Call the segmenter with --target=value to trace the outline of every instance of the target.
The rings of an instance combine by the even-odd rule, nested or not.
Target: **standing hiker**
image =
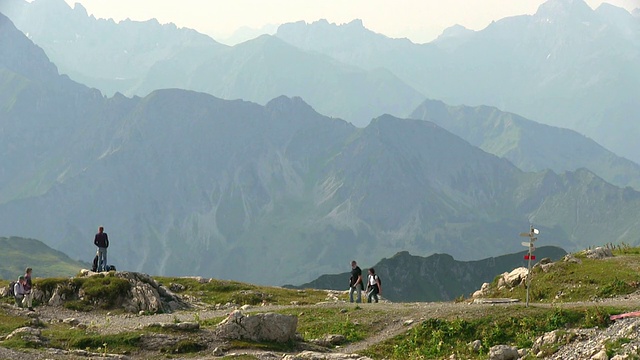
[[[361,303],[361,293],[363,289],[362,274],[360,267],[358,267],[356,262],[354,259],[351,263],[352,270],[351,275],[349,282],[350,286],[349,297],[351,303],[355,302],[354,301],[353,295],[354,291],[358,293],[355,301],[357,303]]]
[[[22,301],[24,306],[28,308],[31,311],[35,311],[32,306],[33,293],[32,292],[32,267],[27,267],[25,271],[24,280],[24,297]]]
[[[103,226],[98,227],[98,233],[96,234],[94,239],[94,243],[98,248],[98,263],[97,270],[98,272],[107,271],[107,250],[109,243],[108,237],[104,230]]]

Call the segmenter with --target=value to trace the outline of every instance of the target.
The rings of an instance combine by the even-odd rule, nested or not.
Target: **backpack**
[[[91,270],[92,272],[96,272],[97,271],[98,263],[98,255],[96,255],[93,260],[92,268]]]
[[[378,277],[380,276],[376,274],[372,276],[374,276],[374,279],[377,279],[380,285],[382,285],[382,281],[380,277]]]
[[[15,288],[16,281],[11,281],[9,285],[9,290],[7,294],[9,296],[15,296],[14,288]]]

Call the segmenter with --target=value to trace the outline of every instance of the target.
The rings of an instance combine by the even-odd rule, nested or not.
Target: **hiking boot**
[[[28,307],[28,310],[31,311],[36,311],[32,308],[34,307]]]

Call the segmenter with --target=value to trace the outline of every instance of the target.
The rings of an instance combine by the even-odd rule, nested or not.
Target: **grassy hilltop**
[[[15,280],[20,275],[24,274],[26,267],[33,267],[35,277],[51,277],[72,276],[78,273],[81,268],[90,268],[90,264],[74,260],[70,258],[65,254],[59,251],[54,250],[38,240],[16,237],[0,237],[0,278],[7,280]],[[87,258],[91,258],[91,253],[89,253]]]

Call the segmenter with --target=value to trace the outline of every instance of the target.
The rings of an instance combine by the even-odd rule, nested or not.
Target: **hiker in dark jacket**
[[[355,300],[356,304],[361,302],[361,293],[363,289],[363,285],[362,272],[360,268],[354,259],[351,263],[352,270],[351,275],[349,281],[350,288],[349,293],[349,298],[351,303],[355,302],[353,294],[356,292],[357,296]]]
[[[23,284],[24,292],[23,305],[27,307],[29,311],[35,311],[32,306],[33,295],[32,290],[32,268],[28,266],[25,270],[24,281],[24,286]]]
[[[109,245],[109,241],[108,238],[107,233],[104,232],[104,228],[100,225],[98,232],[95,236],[94,240],[94,244],[98,247],[98,264],[97,271],[99,272],[103,271],[107,271],[107,249]]]

